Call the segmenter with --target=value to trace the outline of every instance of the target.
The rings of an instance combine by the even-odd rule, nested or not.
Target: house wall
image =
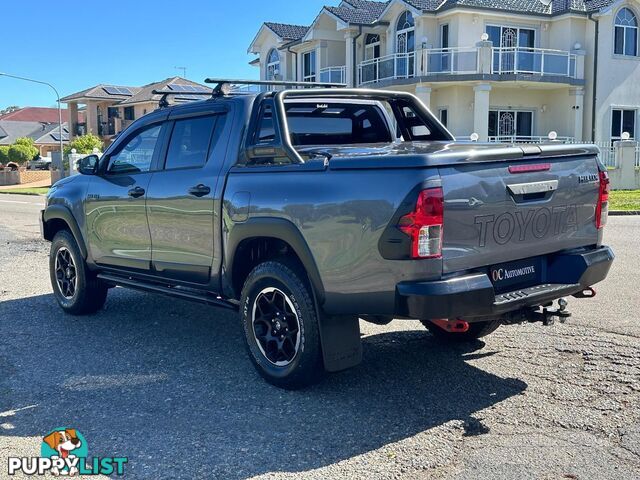
[[[640,23],[640,1],[629,1],[618,6],[599,19],[600,29],[598,77],[596,111],[596,141],[604,141],[609,140],[611,131],[611,110],[616,107],[636,109],[636,139],[640,134],[638,128],[640,124],[640,58],[618,56],[614,54],[614,28],[615,16],[620,8],[625,7],[632,9]]]

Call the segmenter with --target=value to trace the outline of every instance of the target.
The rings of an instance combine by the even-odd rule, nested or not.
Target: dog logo
[[[43,458],[62,459],[66,466],[62,469],[54,467],[50,470],[54,476],[63,475],[76,476],[79,472],[75,459],[86,458],[88,451],[86,440],[76,429],[68,428],[60,428],[52,431],[43,438],[41,449],[41,455]]]
[[[88,458],[88,449],[87,442],[83,435],[76,429],[63,427],[52,430],[42,438],[40,457],[8,457],[8,474],[11,476],[19,474],[29,476],[35,475],[40,476],[50,473],[55,476],[87,476],[100,475],[107,476],[123,476],[125,467],[129,458],[120,456],[116,457],[94,457]]]

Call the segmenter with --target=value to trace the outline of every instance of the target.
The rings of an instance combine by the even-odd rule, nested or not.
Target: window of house
[[[278,52],[274,47],[269,53],[267,60],[267,65],[266,76],[267,80],[275,80],[280,74],[280,57]]]
[[[377,34],[367,34],[365,41],[365,60],[369,60],[379,58],[381,52],[380,48],[381,48],[380,36]]]
[[[511,141],[526,140],[533,136],[533,111],[499,110],[491,110],[489,114],[489,136],[504,141]]]
[[[125,107],[124,110],[124,119],[127,120],[135,120],[135,112],[134,107],[130,106],[132,107]]]
[[[316,82],[316,51],[312,50],[303,54],[303,81],[310,82]]]
[[[148,172],[150,170],[159,135],[161,130],[161,125],[155,125],[146,128],[133,137],[121,148],[115,153],[111,155],[108,169],[109,173],[130,173],[128,174]]]
[[[486,27],[486,32],[489,36],[489,40],[492,41],[495,47],[510,48],[535,48],[535,37],[536,33],[534,29],[508,26],[490,25]]]
[[[396,53],[407,53],[415,51],[415,22],[412,13],[408,11],[404,11],[399,17],[396,24]]]
[[[201,117],[189,118],[181,120],[177,120],[174,125],[167,153],[165,169],[190,168],[203,166],[206,163],[213,130],[216,122],[216,116],[205,116]]]
[[[445,49],[449,48],[449,25],[447,24],[443,24],[445,25],[441,25],[441,32],[440,38],[441,48]]]
[[[439,110],[439,119],[442,124],[446,127],[448,127],[448,109],[444,108],[443,108]]]
[[[629,133],[631,139],[635,139],[636,120],[637,110],[633,109],[612,109],[611,136],[612,140],[619,140],[624,132]]]
[[[614,53],[618,55],[633,56],[638,56],[638,23],[635,14],[628,8],[622,8],[615,17],[615,25]]]

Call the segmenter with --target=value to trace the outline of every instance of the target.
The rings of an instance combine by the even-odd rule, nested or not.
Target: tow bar
[[[552,304],[542,307],[541,311],[539,308],[541,307],[529,308],[507,314],[503,319],[503,323],[508,324],[536,323],[539,322],[546,326],[550,326],[554,324],[557,319],[561,323],[565,323],[568,318],[571,317],[571,313],[567,309],[568,301],[564,298],[560,298],[558,301],[558,307],[555,309],[549,308]]]

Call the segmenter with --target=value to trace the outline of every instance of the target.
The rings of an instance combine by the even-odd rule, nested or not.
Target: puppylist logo
[[[70,428],[56,428],[43,437],[40,457],[9,457],[8,468],[8,474],[12,476],[21,473],[27,475],[43,475],[49,472],[55,476],[100,475],[124,475],[124,465],[129,461],[126,457],[106,457],[100,458],[96,457],[88,458],[88,447],[85,438],[78,430]]]

